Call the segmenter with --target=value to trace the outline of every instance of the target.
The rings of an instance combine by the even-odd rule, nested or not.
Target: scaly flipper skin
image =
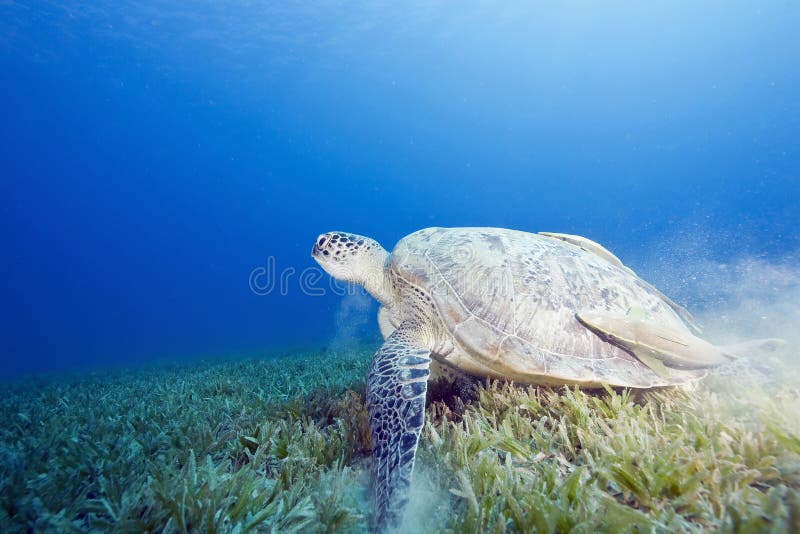
[[[375,503],[375,526],[380,529],[397,524],[407,500],[414,460],[420,434],[424,421],[425,403],[431,351],[420,343],[420,333],[416,324],[404,322],[389,337],[373,357],[370,367],[367,388],[367,406],[371,427],[373,446],[373,478]]]

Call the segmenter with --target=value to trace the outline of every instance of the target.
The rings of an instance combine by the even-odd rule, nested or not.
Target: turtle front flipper
[[[698,369],[716,366],[729,360],[720,349],[687,331],[681,331],[676,329],[647,322],[635,313],[624,315],[618,315],[607,312],[581,312],[575,316],[581,323],[605,340],[622,348],[638,357],[643,363],[662,376],[668,374],[668,367],[684,369]]]
[[[373,444],[373,477],[375,504],[375,522],[378,529],[397,524],[408,498],[408,491],[419,437],[424,421],[425,403],[431,356],[431,351],[424,346],[422,333],[416,324],[403,322],[386,340],[382,347],[375,353],[370,366],[367,388],[367,405]]]

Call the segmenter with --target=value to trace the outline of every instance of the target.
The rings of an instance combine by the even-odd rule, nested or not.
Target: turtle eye
[[[321,252],[327,255],[328,253],[325,249],[328,244],[329,244],[331,239],[330,234],[323,234],[319,236],[312,249],[312,255],[314,255]]]
[[[330,234],[323,234],[318,237],[317,243],[317,247],[321,249],[325,247],[335,240],[335,235],[333,236]]]

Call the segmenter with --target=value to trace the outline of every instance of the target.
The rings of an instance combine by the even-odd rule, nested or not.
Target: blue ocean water
[[[375,336],[374,307],[330,292],[328,277],[317,278],[309,252],[318,233],[339,229],[375,237],[388,249],[402,236],[425,226],[493,226],[583,234],[606,245],[630,265],[683,273],[685,256],[673,252],[679,244],[722,264],[745,256],[785,262],[800,250],[800,6],[794,2],[456,2],[145,2],[0,0],[0,227],[2,231],[0,353],[3,375],[147,362],[157,359],[257,353],[281,347],[325,347],[349,324],[352,336]]]

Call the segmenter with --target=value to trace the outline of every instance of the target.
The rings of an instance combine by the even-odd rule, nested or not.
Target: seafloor
[[[364,405],[365,374],[372,347],[361,350],[276,355],[257,359],[152,366],[135,370],[21,380],[1,385],[0,531],[69,532],[361,532],[367,530],[370,441]],[[586,532],[661,531],[800,532],[800,394],[777,359],[767,374],[749,368],[717,373],[690,391],[676,389],[642,393],[517,387],[493,382],[478,384],[462,398],[446,387],[433,387],[414,478],[414,492],[403,530],[411,532]]]

